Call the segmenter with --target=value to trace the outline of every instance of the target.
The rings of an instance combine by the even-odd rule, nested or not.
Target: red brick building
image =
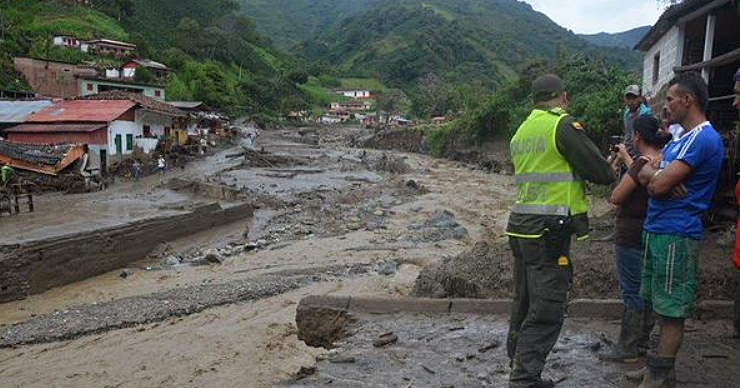
[[[97,77],[97,71],[94,67],[82,66],[69,63],[53,61],[49,61],[23,57],[16,57],[14,60],[16,69],[25,76],[32,88],[39,93],[47,97],[69,98],[74,97],[79,95],[78,77]]]

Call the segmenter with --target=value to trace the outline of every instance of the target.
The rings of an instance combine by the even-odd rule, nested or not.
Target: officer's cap
[[[532,95],[535,102],[549,101],[554,99],[565,91],[565,85],[563,80],[559,77],[553,74],[547,74],[537,78],[532,84]]]

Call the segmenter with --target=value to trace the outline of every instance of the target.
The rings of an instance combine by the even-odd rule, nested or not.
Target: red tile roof
[[[17,126],[11,127],[5,130],[6,132],[13,133],[38,133],[61,132],[91,132],[106,127],[106,125],[96,124],[23,124]]]
[[[137,103],[129,100],[114,100],[98,101],[76,100],[67,100],[58,102],[52,106],[44,109],[28,117],[26,123],[52,123],[75,122],[90,122],[107,123],[115,120],[129,110],[137,105]]]

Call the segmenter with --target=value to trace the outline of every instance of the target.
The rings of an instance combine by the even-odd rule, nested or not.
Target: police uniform
[[[581,240],[587,237],[589,228],[587,214],[589,204],[585,189],[585,180],[598,184],[610,184],[617,179],[609,164],[586,134],[582,126],[562,109],[537,107],[519,128],[511,141],[511,153],[514,164],[517,193],[516,201],[511,213],[507,230],[514,259],[515,296],[512,308],[509,334],[507,340],[507,350],[512,362],[511,387],[551,387],[540,378],[547,356],[557,340],[563,324],[565,304],[572,276],[572,262],[570,256],[570,244],[573,233]],[[539,87],[554,96],[562,92],[562,81],[556,80]],[[537,80],[533,85],[533,95],[539,93]]]

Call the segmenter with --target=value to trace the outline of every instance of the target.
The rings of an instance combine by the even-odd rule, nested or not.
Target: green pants
[[[548,355],[558,339],[564,320],[565,305],[572,275],[572,265],[562,267],[558,265],[558,257],[563,256],[569,257],[570,234],[559,236],[551,234],[537,239],[529,239],[510,237],[510,245],[513,250],[515,291],[510,320],[510,327],[507,340],[507,350],[512,363],[510,387],[531,387],[539,382]]]
[[[641,296],[651,303],[655,312],[662,316],[678,319],[687,318],[693,309],[697,287],[697,270],[700,241],[687,237],[675,235],[644,232],[643,243],[645,250],[645,256],[641,286]]]

